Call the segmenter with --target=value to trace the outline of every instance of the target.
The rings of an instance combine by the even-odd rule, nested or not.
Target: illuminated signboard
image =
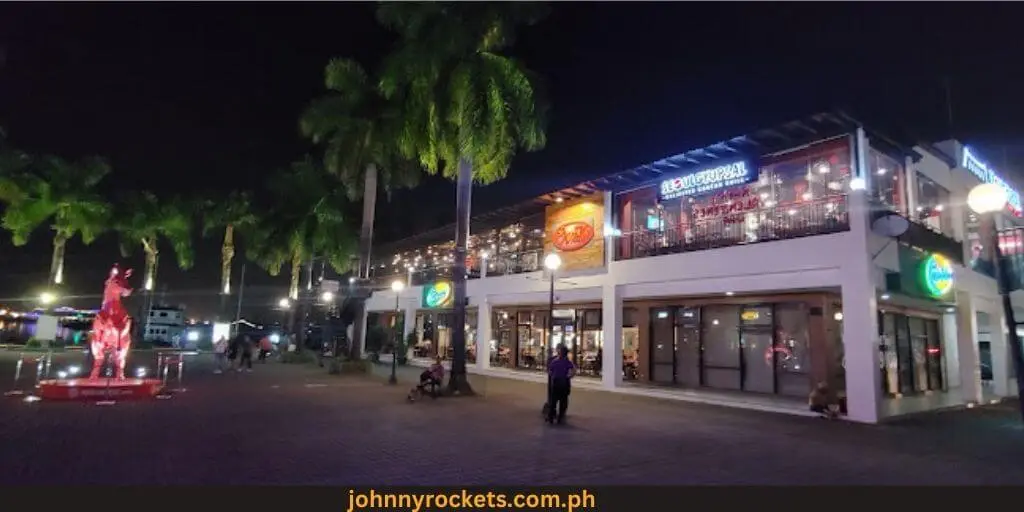
[[[1022,210],[1022,204],[1020,194],[999,176],[995,169],[991,167],[976,156],[970,147],[964,146],[961,166],[969,171],[985,183],[989,183],[997,185],[1006,192],[1009,207],[1015,215],[1021,216]]]
[[[921,277],[924,290],[930,295],[935,298],[940,298],[945,296],[953,289],[953,275],[954,271],[951,262],[945,257],[938,254],[933,254],[923,261],[921,265]]]
[[[754,182],[757,178],[757,169],[744,161],[735,162],[695,171],[670,179],[660,182],[660,196],[662,200],[668,200],[686,196],[695,196],[734,186]]]
[[[454,303],[454,291],[451,283],[447,281],[441,281],[423,286],[422,305],[423,308],[432,309],[444,309],[451,308]]]
[[[595,236],[595,231],[593,226],[583,221],[574,221],[563,224],[556,229],[552,238],[552,243],[559,251],[570,252],[581,249],[587,245]]]

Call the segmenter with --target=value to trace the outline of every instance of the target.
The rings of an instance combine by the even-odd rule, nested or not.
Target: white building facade
[[[796,123],[722,142],[539,198],[521,220],[508,225],[473,223],[466,326],[470,373],[542,382],[544,364],[552,347],[565,343],[581,372],[576,385],[608,391],[805,414],[808,393],[822,383],[843,402],[845,418],[870,424],[904,414],[993,400],[1016,392],[1000,296],[987,268],[983,240],[992,233],[966,210],[965,195],[982,179],[1003,181],[978,155],[954,141],[928,146],[895,143],[840,114],[824,114]],[[381,254],[374,267],[381,285],[398,278],[410,284],[397,294],[389,289],[374,292],[367,304],[369,327],[399,325],[404,335],[416,334],[408,354],[414,362],[450,357],[450,243],[413,241],[403,250]],[[549,305],[550,275],[539,266],[544,254],[559,252],[564,266],[554,273],[554,305]],[[1002,228],[1013,227],[1020,201],[999,219]]]

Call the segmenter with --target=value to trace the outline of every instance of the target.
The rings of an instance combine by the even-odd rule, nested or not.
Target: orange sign
[[[546,208],[544,254],[555,252],[559,253],[562,259],[561,271],[569,271],[601,267],[605,262],[605,243],[603,230],[604,222],[604,201],[603,194],[599,193],[593,195],[550,205]]]
[[[555,248],[561,251],[570,252],[578,250],[584,247],[593,239],[595,231],[592,225],[579,221],[575,221],[561,225],[555,230],[552,241]]]

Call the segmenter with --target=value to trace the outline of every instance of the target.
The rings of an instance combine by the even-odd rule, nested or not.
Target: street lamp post
[[[547,255],[544,260],[544,266],[548,269],[550,277],[549,305],[548,316],[548,339],[545,363],[552,357],[552,347],[554,331],[553,313],[554,305],[555,273],[560,268],[562,261],[559,255],[553,252]]]
[[[395,316],[393,324],[393,339],[392,362],[391,374],[388,382],[393,385],[398,383],[396,374],[397,368],[397,361],[399,341],[398,324],[398,317],[400,310],[400,296],[401,292],[404,288],[404,283],[400,280],[396,280],[391,283],[391,288],[395,293],[396,302],[395,311]]]
[[[1004,267],[1004,258],[1000,247],[995,215],[1004,209],[1007,203],[1007,194],[1000,186],[989,183],[975,186],[968,194],[967,201],[969,208],[984,218],[986,222],[991,228],[991,235],[988,241],[993,249],[995,273],[1002,302],[1003,309],[1015,372],[1021,416],[1024,421],[1024,356],[1017,331],[1017,324],[1010,296],[1011,290],[1010,277]]]

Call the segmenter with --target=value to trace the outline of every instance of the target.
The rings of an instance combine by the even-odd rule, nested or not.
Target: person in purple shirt
[[[548,371],[550,381],[547,414],[547,421],[552,424],[556,421],[556,406],[557,408],[557,420],[559,424],[564,424],[568,398],[571,390],[571,380],[574,375],[575,367],[572,361],[568,359],[568,350],[564,344],[560,344],[557,349],[558,355],[549,362]]]

